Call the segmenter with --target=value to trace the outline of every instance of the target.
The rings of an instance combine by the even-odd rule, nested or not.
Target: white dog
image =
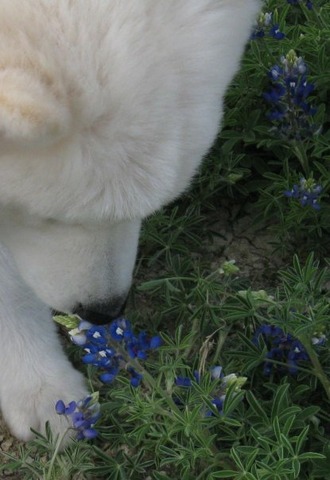
[[[2,413],[13,434],[24,440],[31,438],[30,426],[41,431],[48,419],[55,434],[68,426],[53,410],[57,399],[68,401],[79,399],[87,393],[83,378],[64,356],[51,315],[52,309],[67,312],[77,312],[91,321],[106,320],[119,314],[129,289],[135,260],[141,220],[176,197],[187,187],[201,160],[214,141],[222,114],[222,98],[236,70],[259,5],[255,0],[0,0],[0,399]]]

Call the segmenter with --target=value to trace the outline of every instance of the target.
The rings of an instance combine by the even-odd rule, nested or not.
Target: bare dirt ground
[[[212,232],[214,232],[212,245],[207,247],[207,255],[210,255],[212,260],[211,266],[215,268],[224,261],[231,260],[235,260],[236,264],[240,268],[239,276],[247,279],[252,289],[267,289],[275,284],[279,269],[285,264],[285,260],[278,254],[274,254],[274,239],[272,235],[267,232],[267,229],[255,226],[251,220],[251,216],[248,212],[241,214],[241,206],[231,206],[223,207],[218,218],[211,227]]]

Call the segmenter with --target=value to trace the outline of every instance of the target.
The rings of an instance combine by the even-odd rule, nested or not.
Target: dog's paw
[[[57,401],[61,399],[64,403],[68,403],[73,400],[78,401],[88,395],[83,376],[71,367],[61,374],[50,371],[46,378],[38,381],[34,378],[29,379],[31,384],[27,387],[25,378],[25,388],[20,384],[14,381],[1,400],[1,407],[4,418],[13,435],[19,439],[25,441],[33,439],[35,435],[30,428],[44,434],[46,422],[48,421],[52,431],[54,438],[65,436],[63,444],[67,442],[72,433],[68,428],[70,424],[67,418],[56,413],[55,406]]]

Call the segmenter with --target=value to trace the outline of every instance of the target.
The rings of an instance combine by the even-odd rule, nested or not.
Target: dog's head
[[[73,107],[60,89],[49,88],[50,80],[16,68],[0,71],[0,169],[0,239],[11,251],[23,279],[47,305],[58,311],[76,312],[95,323],[103,323],[120,314],[129,290],[136,256],[141,218],[149,213],[163,201],[150,190],[162,191],[157,177],[148,180],[148,167],[144,171],[138,160],[128,161],[120,139],[111,139],[109,133],[109,119],[102,114],[95,122],[91,111],[92,125],[81,126],[82,119],[75,117]],[[133,148],[128,140],[127,148]]]
[[[103,321],[119,314],[129,291],[136,256],[141,220],[179,194],[188,183],[205,149],[205,143],[210,143],[212,132],[192,151],[188,142],[185,162],[179,159],[181,152],[177,142],[176,128],[181,128],[185,112],[178,111],[176,117],[169,114],[166,120],[158,123],[153,120],[169,109],[163,105],[167,100],[152,99],[150,91],[140,92],[138,98],[130,98],[132,89],[120,83],[111,85],[116,95],[107,100],[75,86],[61,76],[56,68],[45,61],[40,67],[21,59],[19,64],[0,69],[0,239],[11,251],[23,279],[47,305],[56,310],[70,312],[75,311],[94,322]],[[119,107],[116,103],[116,97],[124,99]]]

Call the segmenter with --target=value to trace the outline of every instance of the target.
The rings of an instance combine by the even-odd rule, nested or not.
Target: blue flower
[[[276,81],[283,75],[283,70],[280,66],[276,65],[274,65],[270,70],[268,74],[271,79],[271,80]],[[285,92],[285,90],[283,87],[283,91]]]
[[[310,94],[314,91],[315,87],[312,83],[308,82],[306,74],[307,68],[305,63],[302,57],[298,57],[292,49],[286,56],[281,56],[281,65],[277,64],[271,67],[268,75],[272,83],[271,88],[263,94],[264,100],[272,106],[271,110],[267,115],[270,120],[276,122],[276,129],[283,137],[290,138],[300,139],[313,134],[318,130],[313,124],[311,118],[316,113],[316,109],[311,106],[307,100]],[[275,35],[277,30],[274,29]]]
[[[56,412],[60,415],[66,416],[72,425],[72,429],[76,431],[76,440],[89,439],[95,438],[98,434],[97,430],[94,429],[94,426],[100,417],[100,405],[98,401],[98,392],[95,393],[86,397],[78,402],[72,401],[66,406],[62,400],[58,400],[55,407]]]
[[[265,33],[263,29],[258,28],[257,27],[253,33],[252,32],[251,39],[254,40],[258,38],[263,38],[265,35]]]
[[[287,0],[287,4],[288,3],[292,5],[299,5],[297,4],[302,3],[302,0]],[[313,8],[313,5],[311,0],[305,0],[306,7],[310,10]]]
[[[224,374],[223,373],[223,367],[221,366],[216,366],[211,369],[211,378],[214,379],[219,379],[223,378]]]
[[[160,336],[155,336],[151,338],[149,348],[152,349],[156,349],[162,345],[162,341]]]
[[[120,341],[124,339],[126,337],[131,335],[131,325],[129,321],[123,318],[114,321],[110,324],[110,328],[109,330],[111,335],[114,340]]]
[[[103,383],[108,384],[113,383],[113,382],[116,378],[118,374],[120,369],[118,365],[111,365],[113,366],[108,367],[105,372],[100,375],[99,378]]]
[[[276,39],[279,40],[283,39],[285,36],[286,35],[279,30],[279,26],[278,24],[274,24],[271,28],[269,33],[270,33],[271,36]]]
[[[191,387],[192,385],[191,381],[188,377],[178,376],[177,376],[175,380],[176,385],[182,387]]]
[[[78,327],[73,329],[69,331],[69,334],[72,342],[77,345],[81,346],[85,345],[87,341],[86,332],[89,329],[93,327],[94,326],[90,323],[86,321],[80,321]]]
[[[68,415],[72,414],[75,410],[77,405],[75,401],[72,401],[66,406],[62,400],[59,400],[56,404],[55,408],[57,413],[61,415],[64,414],[64,415]]]
[[[311,177],[307,180],[302,177],[299,185],[295,184],[291,190],[287,190],[283,192],[285,196],[293,198],[298,199],[300,203],[303,207],[307,206],[311,206],[314,210],[320,210],[319,197],[323,190],[321,185],[315,183],[314,179]]]
[[[265,324],[260,326],[256,331],[253,337],[252,342],[256,345],[258,345],[260,336],[263,336],[267,346],[268,350],[266,354],[263,371],[264,375],[268,376],[276,369],[279,371],[283,370],[283,367],[278,367],[270,360],[274,360],[283,363],[285,363],[290,374],[295,375],[298,371],[298,365],[300,361],[309,361],[309,357],[302,343],[289,334],[285,334],[283,330],[279,327],[272,325]]]
[[[101,381],[108,384],[114,381],[120,370],[125,370],[130,374],[132,386],[137,387],[141,382],[142,376],[135,371],[127,368],[127,361],[124,357],[124,350],[128,357],[133,359],[146,360],[150,350],[158,349],[162,342],[159,336],[150,337],[146,332],[140,332],[137,336],[133,332],[131,324],[126,318],[120,318],[115,320],[108,325],[102,326],[94,326],[85,321],[81,321],[77,328],[69,332],[72,341],[80,346],[84,348],[85,354],[82,359],[83,363],[92,365],[102,370],[99,377]],[[120,354],[117,348],[115,342],[120,346]]]
[[[104,345],[106,344],[106,340],[105,338],[106,334],[106,330],[104,327],[100,326],[93,326],[87,330],[86,335],[87,339],[92,342],[96,344]]]
[[[273,20],[271,12],[264,12],[266,13],[261,12],[258,18],[253,32],[250,39],[254,40],[260,38],[264,38],[266,34],[265,31],[267,31],[270,36],[278,40],[281,40],[285,37],[285,33],[280,32],[278,24],[273,24],[272,21]]]
[[[143,377],[142,376],[142,375],[137,372],[136,371],[133,367],[128,367],[127,370],[131,377],[130,384],[135,388],[139,386]]]
[[[220,398],[216,397],[212,399],[212,403],[215,408],[216,408],[219,413],[222,413],[224,401],[225,398]],[[224,395],[223,397],[225,397]]]
[[[276,104],[283,98],[287,91],[283,85],[279,84],[274,84],[271,89],[263,94],[264,98],[267,102]]]
[[[246,381],[246,377],[238,377],[234,374],[224,376],[222,366],[215,366],[210,369],[211,378],[217,382],[217,384],[211,398],[211,402],[219,414],[223,414],[223,406],[226,396],[227,389],[234,384],[235,388],[235,391],[239,391]],[[176,376],[175,383],[178,387],[182,387],[189,389],[193,387],[192,378],[181,376]],[[199,384],[201,380],[199,371],[194,371],[194,380]],[[207,417],[213,416],[215,411],[212,411],[203,409],[203,414]],[[183,405],[182,399],[174,395],[174,400],[177,405]]]

